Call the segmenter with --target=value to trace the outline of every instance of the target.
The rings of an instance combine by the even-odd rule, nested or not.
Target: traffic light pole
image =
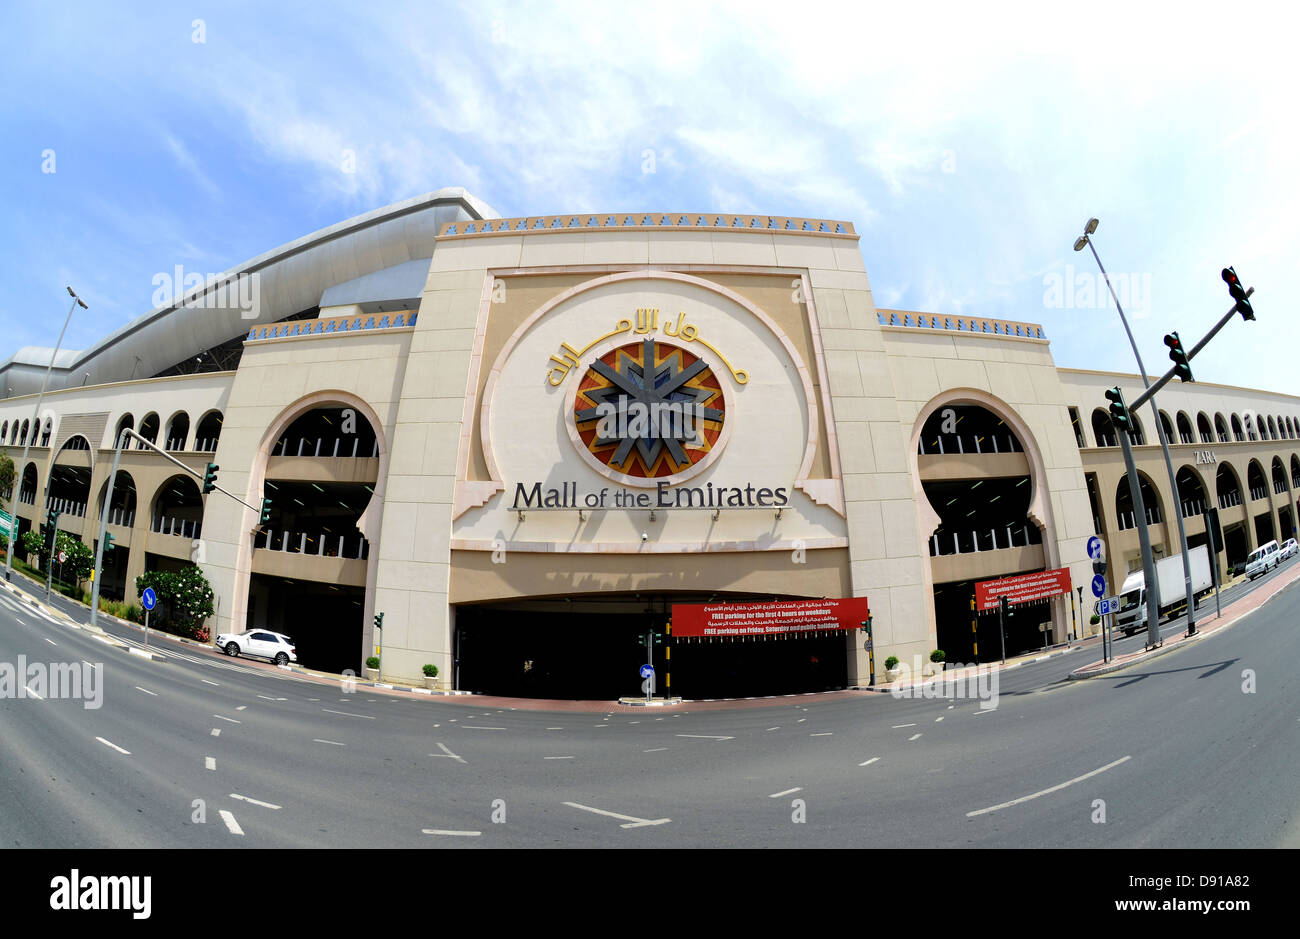
[[[115,480],[119,468],[121,452],[128,440],[133,439],[144,447],[153,451],[178,467],[186,473],[207,484],[207,470],[203,473],[194,470],[130,429],[125,429],[119,436],[113,464],[104,498],[99,533],[96,550],[96,557],[92,588],[90,627],[97,628],[98,603],[102,578],[103,551],[108,520]],[[248,508],[260,511],[258,507],[253,506],[221,487],[213,484],[212,489],[221,492]]]
[[[1141,552],[1148,612],[1148,648],[1153,648],[1160,644],[1159,625],[1159,586],[1155,578],[1154,565],[1139,480],[1127,432],[1117,427],[1133,501],[1138,521],[1137,527]]]

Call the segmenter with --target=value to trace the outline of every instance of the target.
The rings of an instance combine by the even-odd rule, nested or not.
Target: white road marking
[[[771,727],[766,729],[768,732],[778,730],[780,729],[779,726],[777,727]]]
[[[350,716],[365,719],[374,719],[372,716],[356,714],[347,712],[338,711],[326,708],[321,710],[331,713],[338,714],[344,716]]]
[[[233,723],[240,724],[243,722],[238,720],[229,718],[218,714],[214,714],[213,716],[219,719]]]
[[[42,637],[45,641],[53,645],[57,646],[57,643],[56,643],[52,640],[46,637]]]
[[[991,713],[997,710],[996,706],[995,708],[989,708],[985,709],[983,708],[975,712],[975,716],[978,716],[982,714]]]
[[[140,686],[135,686],[136,690],[138,690],[149,695],[154,696],[158,696],[158,694],[154,692],[147,690]]]
[[[661,752],[666,750],[669,748],[655,748],[649,749],[643,751],[644,753],[657,752]]]
[[[345,746],[345,744],[343,743],[317,738],[313,738],[313,742],[339,746]]]
[[[476,725],[469,725],[463,724],[462,729],[477,729],[497,731],[503,731],[507,729],[503,727]]]
[[[273,810],[279,810],[281,806],[248,797],[238,794],[232,793],[229,797]]]
[[[227,810],[219,810],[219,814],[222,819],[231,833],[236,835],[243,836],[244,832],[231,812]]]
[[[973,817],[989,813],[1035,799],[1042,796],[1055,792],[1109,770],[1131,759],[1131,754],[1126,756],[1087,773],[1060,784],[1038,792],[990,807],[966,813],[967,817]]]
[[[563,730],[563,728],[561,727],[547,727],[546,730],[551,731],[559,730]]]
[[[43,696],[42,696],[31,689],[29,685],[23,685],[29,696],[36,698],[38,700],[44,700]]]
[[[444,752],[441,754],[429,754],[429,756],[440,757],[438,756],[443,756],[451,758],[463,764],[467,762],[463,758],[455,754],[451,751],[442,743],[438,741],[437,746]]]
[[[96,740],[113,749],[125,755],[130,755],[130,752],[116,745],[102,737],[95,737]]]
[[[216,765],[215,758],[211,757],[205,757],[205,767],[206,769],[215,771]]]
[[[543,760],[569,760],[574,759],[574,756],[546,756]]]
[[[821,732],[819,733],[813,733],[809,736],[828,736],[833,735],[832,732]]]
[[[288,698],[280,697],[272,697],[259,694],[258,693],[257,697],[267,700],[272,701],[286,701]]]
[[[571,802],[564,802],[563,804],[570,807],[606,816],[625,820],[626,824],[619,825],[622,829],[661,825],[672,821],[668,818],[650,820],[629,816]]]
[[[908,743],[916,740],[922,736],[922,733],[917,733],[908,738]]]
[[[678,734],[674,736],[681,737],[699,739],[708,739],[721,741],[734,739],[734,736],[714,735]]]
[[[219,728],[213,728],[211,731],[211,736],[219,737],[221,732]]]
[[[916,726],[916,723],[905,723],[907,724],[892,725],[891,729],[898,729]]]
[[[247,707],[246,705],[242,705],[242,706],[235,707],[237,711],[241,711],[246,709]]]
[[[858,764],[861,768],[872,764],[876,762],[881,758],[877,757],[873,757],[859,764]]]
[[[201,679],[202,682],[211,685],[215,686],[219,686],[219,683],[205,679]]]
[[[801,723],[806,721],[806,718],[801,718],[797,720],[797,723]]]
[[[430,835],[453,836],[457,836],[472,837],[481,836],[481,831],[462,831],[450,830],[428,829],[422,829],[422,833]]]
[[[940,716],[935,719],[935,722],[940,722],[945,718],[942,716]]]
[[[802,787],[796,787],[769,795],[768,797],[773,799],[778,798],[798,792],[802,790]]]

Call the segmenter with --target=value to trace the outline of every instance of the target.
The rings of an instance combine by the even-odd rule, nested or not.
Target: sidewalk
[[[1195,635],[1188,636],[1185,631],[1175,636],[1165,639],[1156,648],[1146,648],[1114,657],[1110,662],[1098,661],[1082,666],[1070,673],[1069,679],[1080,680],[1106,675],[1127,667],[1145,662],[1178,649],[1229,628],[1251,613],[1258,609],[1286,588],[1300,579],[1300,565],[1294,565],[1267,587],[1258,590],[1223,607],[1220,615],[1198,621]],[[1202,602],[1201,613],[1205,612],[1206,604]]]

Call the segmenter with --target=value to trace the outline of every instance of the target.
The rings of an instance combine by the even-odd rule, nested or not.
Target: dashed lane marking
[[[240,724],[242,723],[242,721],[235,719],[230,718],[217,714],[213,714],[214,717],[231,723]]]
[[[374,716],[362,715],[349,712],[344,712],[326,708],[322,708],[323,711],[340,715],[360,718],[365,719],[374,719]]]
[[[215,758],[211,757],[205,757],[205,769],[215,771],[216,769],[216,765]]]
[[[649,820],[621,814],[572,802],[563,802],[564,805],[581,810],[626,821],[620,827],[625,829],[650,826],[655,826],[671,822],[670,818],[665,818],[654,820]]]
[[[917,726],[915,723],[905,723],[907,724],[892,725],[891,729],[898,729]]]
[[[873,757],[859,764],[860,767],[864,767],[872,764],[876,762],[881,758],[877,757]]]
[[[155,692],[153,692],[140,686],[135,686],[135,689],[151,696],[160,696]]]
[[[220,736],[221,732],[219,728],[213,728],[211,731],[211,736],[218,737]]]
[[[281,806],[238,794],[232,793],[229,797],[262,807],[274,810],[279,810]]]
[[[1122,764],[1131,759],[1131,755],[1127,755],[1121,758],[1092,771],[1047,789],[1006,802],[982,809],[966,813],[969,818],[993,812],[1041,797],[1097,775]]]
[[[574,759],[574,756],[546,756],[543,760],[569,760]]]
[[[227,810],[219,810],[219,814],[230,832],[235,835],[243,836],[244,832],[231,812]]]
[[[774,799],[802,791],[802,787],[796,787],[771,794],[767,797]]]
[[[130,755],[130,752],[122,748],[102,737],[97,736],[95,739],[114,750],[125,755]]]
[[[317,738],[313,738],[313,742],[338,746],[345,746],[345,744],[340,742],[333,741]]]
[[[443,752],[440,754],[429,754],[429,756],[436,757],[446,757],[451,758],[463,764],[467,763],[463,758],[449,750],[445,745],[440,742],[436,744]]]
[[[922,733],[917,733],[908,738],[908,743],[916,740],[922,736]]]
[[[429,829],[422,829],[422,833],[430,835],[449,836],[474,837],[481,836],[481,831],[463,831],[451,830]]]
[[[684,734],[678,734],[674,736],[686,738],[703,739],[722,741],[736,739],[732,736],[720,735],[706,735]]]

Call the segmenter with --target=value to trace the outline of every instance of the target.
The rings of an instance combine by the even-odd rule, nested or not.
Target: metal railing
[[[952,531],[939,531],[932,536],[929,543],[930,557],[972,553],[1042,544],[1041,534],[1035,525],[1021,525],[1001,526],[988,529]]]
[[[135,518],[135,511],[119,508],[115,509],[110,509],[108,521],[109,524],[129,528],[133,526]]]
[[[316,532],[312,533],[287,531],[262,530],[255,537],[254,548],[289,553],[349,559],[368,559],[368,542],[362,535],[336,535],[332,533]]]
[[[155,533],[179,536],[193,539],[200,537],[202,528],[202,520],[197,520],[163,516],[158,516],[151,520],[150,530]]]
[[[47,500],[46,507],[46,511],[56,510],[66,515],[78,517],[84,517],[86,513],[86,504],[62,498],[52,498]]]
[[[1242,504],[1242,498],[1241,491],[1237,489],[1219,496],[1218,502],[1221,509],[1225,509]]]
[[[1183,518],[1187,518],[1204,514],[1205,507],[1205,503],[1203,499],[1185,501],[1181,503],[1181,513]]]
[[[215,452],[220,437],[214,437],[212,438],[205,438],[201,440],[197,440],[194,448],[194,452]]]
[[[1131,509],[1127,511],[1117,510],[1118,529],[1122,531],[1131,529],[1136,527],[1136,513]],[[1152,506],[1144,506],[1148,525],[1162,523],[1163,519],[1157,507]]]
[[[953,454],[993,454],[1023,452],[1023,448],[1011,433],[1004,436],[995,434],[977,435],[941,434],[931,442],[932,449],[927,450],[927,443],[923,436],[919,443],[919,453],[924,454],[938,455]]]
[[[1250,489],[1250,495],[1252,500],[1264,499],[1267,494],[1267,486],[1261,486],[1259,487],[1254,487]]]
[[[370,448],[360,447],[360,438],[355,435],[343,438],[298,438],[296,448],[292,440],[287,437],[281,439],[272,450],[272,456],[299,456],[337,458],[373,458],[378,456],[378,439],[373,440]]]

